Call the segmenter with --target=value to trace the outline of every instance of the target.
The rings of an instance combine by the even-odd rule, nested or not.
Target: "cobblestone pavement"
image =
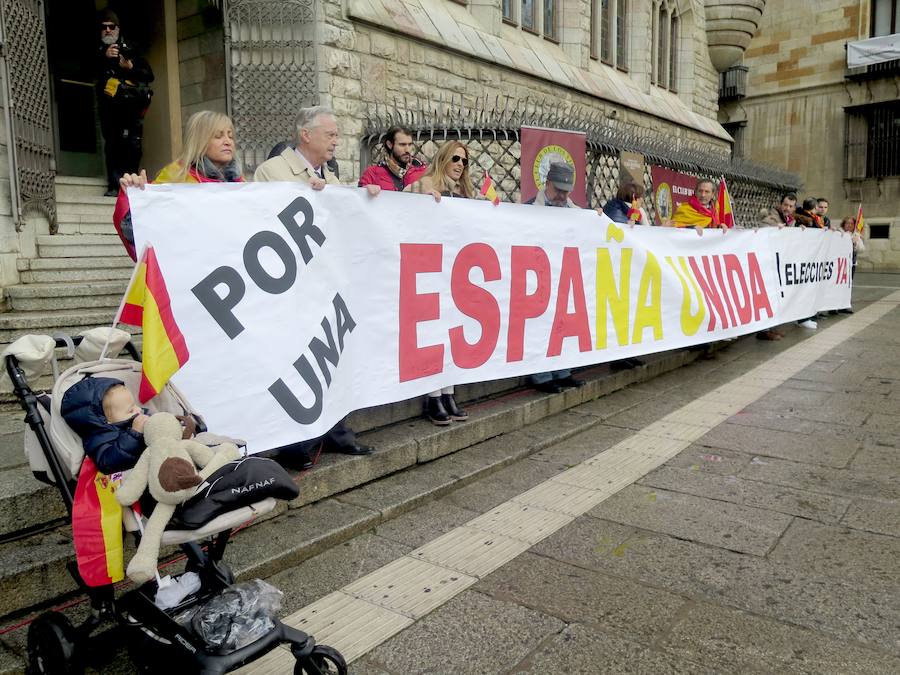
[[[642,673],[657,672],[900,673],[900,310],[896,307],[798,372],[701,437],[679,454],[543,540],[351,664],[351,674],[416,673]],[[734,346],[727,366],[710,362],[706,386],[679,387],[677,372],[612,396],[634,396],[637,404],[592,430],[423,507],[273,579],[300,606],[425,543],[632,434],[813,334],[795,329],[780,344],[743,340]],[[856,310],[900,287],[900,276],[883,275],[855,288]],[[819,334],[845,319],[831,316],[821,321]],[[602,409],[608,398],[587,405]]]

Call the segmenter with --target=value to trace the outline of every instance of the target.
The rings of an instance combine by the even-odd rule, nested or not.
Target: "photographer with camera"
[[[138,173],[142,154],[142,134],[143,118],[149,106],[152,94],[149,84],[155,79],[148,63],[137,54],[133,46],[122,38],[118,18],[115,12],[106,10],[99,14],[100,42],[98,50],[98,67],[97,88],[100,123],[103,136],[108,185],[106,196],[117,196],[119,188],[119,180],[125,173]]]

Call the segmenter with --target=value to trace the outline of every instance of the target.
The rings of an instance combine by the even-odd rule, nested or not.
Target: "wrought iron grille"
[[[314,43],[315,25],[315,0],[228,0],[224,5],[224,22],[228,79],[228,107],[236,128],[238,138],[243,139],[240,150],[245,169],[251,171],[266,158],[269,151],[278,141],[283,141],[292,128],[299,108],[314,104],[317,96],[316,60]]]
[[[642,153],[645,159],[644,185],[648,195],[652,193],[651,165],[664,166],[690,175],[716,180],[725,175],[732,196],[736,222],[748,225],[758,222],[759,211],[776,203],[783,192],[797,190],[801,183],[796,175],[729,157],[725,152],[711,151],[708,144],[672,138],[648,129],[640,132],[598,112],[573,106],[567,109],[557,101],[494,99],[482,98],[469,105],[459,96],[449,100],[396,102],[391,106],[376,105],[370,112],[361,145],[361,168],[384,157],[383,136],[390,127],[400,125],[412,131],[418,157],[430,162],[439,145],[446,140],[458,139],[466,143],[474,167],[473,180],[481,180],[481,170],[488,171],[502,200],[518,202],[520,194],[520,126],[532,126],[584,131],[587,137],[586,178],[589,206],[599,208],[615,195],[619,184],[619,153],[624,150]],[[650,218],[656,217],[652,199],[644,199]]]
[[[846,177],[851,178],[863,178],[893,176],[900,175],[900,102],[891,101],[847,110],[847,124],[845,140]]]
[[[31,210],[44,214],[50,223],[51,233],[56,233],[53,137],[51,121],[44,6],[42,0],[0,0],[0,20],[4,53],[2,75],[5,94],[6,120],[10,130],[9,137],[14,147],[8,149],[11,154],[11,170],[10,182],[16,229],[21,229],[23,216]]]

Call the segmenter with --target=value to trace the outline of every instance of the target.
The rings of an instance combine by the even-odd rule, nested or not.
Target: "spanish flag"
[[[642,215],[639,207],[636,198],[632,200],[632,201],[627,213],[627,217],[631,222],[636,223],[640,222],[642,218]]]
[[[857,214],[855,225],[855,229],[857,233],[862,234],[865,226],[862,207],[860,203]]]
[[[90,458],[85,456],[80,470],[74,497],[72,519],[73,540],[79,574],[88,587],[98,587],[121,581],[124,577],[122,520],[122,508],[115,498],[115,492],[121,481],[122,473],[108,476],[99,472]]]
[[[484,180],[480,190],[480,194],[488,199],[496,206],[500,204],[500,199],[497,193],[493,182],[488,173],[485,172]]]
[[[734,228],[734,220],[731,200],[724,176],[722,176],[720,181],[716,203],[716,211],[718,223],[725,228]]]
[[[188,361],[189,353],[184,337],[175,322],[171,309],[169,296],[152,246],[146,246],[137,266],[124,299],[119,319],[121,323],[142,327],[143,335],[142,378],[139,391],[139,401],[144,403],[160,392],[170,378]]]

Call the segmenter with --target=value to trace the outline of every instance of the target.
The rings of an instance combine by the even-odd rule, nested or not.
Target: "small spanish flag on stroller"
[[[142,375],[139,392],[139,399],[142,404],[159,393],[168,381],[188,361],[189,353],[185,339],[174,319],[167,290],[153,247],[147,245],[139,260],[119,312],[118,322],[143,328]]]

